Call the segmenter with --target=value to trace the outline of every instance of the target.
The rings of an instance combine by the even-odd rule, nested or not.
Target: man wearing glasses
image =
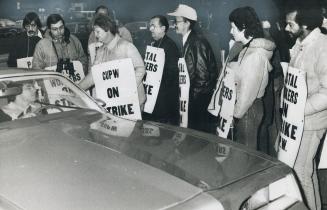
[[[194,29],[197,22],[197,13],[195,9],[181,3],[176,10],[168,15],[175,17],[175,25],[176,33],[182,35],[183,39],[182,55],[181,59],[185,60],[185,62],[190,81],[188,111],[188,120],[187,127],[207,132],[215,133],[215,119],[207,112],[207,108],[210,101],[218,74],[218,70],[217,65],[213,51],[207,39],[197,33]],[[186,104],[181,101],[181,104]]]
[[[19,34],[16,39],[14,45],[11,49],[9,53],[9,55],[7,63],[9,67],[17,67],[17,59],[29,57],[32,57],[34,52],[35,47],[38,42],[42,37],[42,33],[40,32],[41,26],[41,22],[37,14],[33,12],[29,12],[31,13],[27,13],[23,20],[23,28],[25,29],[24,33]]]

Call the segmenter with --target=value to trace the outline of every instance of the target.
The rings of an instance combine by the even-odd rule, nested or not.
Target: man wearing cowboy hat
[[[175,28],[177,34],[181,34],[183,39],[182,56],[185,60],[186,65],[190,80],[188,115],[188,125],[187,127],[208,132],[215,133],[214,117],[207,112],[207,108],[211,98],[218,74],[218,70],[217,65],[213,51],[207,39],[200,35],[194,30],[197,20],[197,12],[192,7],[182,4],[180,4],[174,12],[167,14],[175,17]]]

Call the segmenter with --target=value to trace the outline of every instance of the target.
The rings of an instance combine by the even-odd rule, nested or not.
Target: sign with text
[[[56,79],[51,79],[53,80],[46,80],[44,83],[48,95],[49,103],[54,104],[56,104],[66,106],[74,106],[74,103],[70,100],[67,99],[73,97],[72,92],[72,91],[63,84],[60,80]],[[71,74],[69,74],[69,69],[66,69],[64,67],[61,73],[65,76],[70,79],[75,83],[77,84],[85,77],[83,69],[83,67],[80,61],[72,61],[73,66],[70,66],[74,71],[71,70]],[[56,71],[57,67],[58,66],[53,66],[49,67],[46,67],[45,70]],[[71,109],[65,108],[62,109],[66,110],[70,110]]]
[[[76,106],[73,101],[72,99],[75,98],[75,93],[63,84],[61,80],[57,79],[52,79],[48,80],[44,80],[44,86],[47,93],[47,96],[50,104],[54,104],[63,106],[67,106],[74,107]],[[58,112],[58,109],[48,109],[47,111],[50,113],[54,113]],[[67,108],[61,107],[61,109],[66,111],[71,110],[73,109],[71,108]]]
[[[83,66],[81,62],[79,61],[72,61],[73,66],[68,65],[64,65],[63,64],[61,73],[65,76],[70,79],[75,83],[77,84],[85,77],[83,69]],[[50,67],[46,67],[45,70],[51,70],[55,71],[57,70],[57,66],[52,66]],[[68,69],[70,68],[73,68],[73,70]]]
[[[305,106],[307,98],[307,87],[305,75],[305,72],[303,71],[289,66],[284,80],[284,87],[282,92],[283,96],[282,105],[282,124],[281,129],[279,132],[279,140],[278,159],[285,163],[291,167],[293,167],[297,156],[302,137],[304,125],[304,114]]]
[[[231,68],[226,68],[226,73],[221,86],[219,94],[218,92],[219,99],[218,99],[220,106],[220,111],[218,115],[218,120],[217,133],[220,137],[227,138],[233,119],[234,109],[236,97],[236,91],[234,77],[234,72]]]
[[[144,111],[151,114],[153,112],[156,102],[160,87],[163,72],[165,61],[165,53],[163,49],[150,46],[147,46],[144,62],[145,62],[145,66],[146,74],[143,80],[143,83],[147,99],[145,104]]]
[[[23,58],[17,59],[17,67],[20,68],[25,68],[29,69],[32,68],[32,63],[33,57],[27,57]]]
[[[103,116],[101,119],[94,122],[90,124],[90,128],[96,130],[97,130],[108,135],[123,137],[129,137],[132,133],[134,129],[136,122],[134,121],[118,119],[115,119],[115,116]]]
[[[179,58],[178,62],[179,74],[179,102],[180,122],[180,126],[183,127],[187,128],[188,124],[188,120],[189,100],[190,80],[189,76],[185,60],[184,58]]]
[[[219,94],[221,91],[222,86],[224,77],[225,75],[225,71],[223,71],[219,76],[218,81],[217,79],[216,87],[213,94],[210,102],[208,106],[208,112],[215,116],[219,116],[218,115],[220,111],[221,105],[222,104],[218,103],[222,101],[219,101],[220,96]],[[224,67],[223,69],[225,69]]]
[[[325,138],[322,151],[321,153],[320,160],[319,164],[318,169],[327,169],[327,135],[326,133]]]
[[[123,59],[111,61],[99,64],[93,66],[91,70],[95,86],[97,98],[102,99],[106,104],[106,109],[114,115],[119,116],[123,118],[136,120],[141,119],[141,114],[138,96],[137,86],[136,81],[134,69],[131,58],[126,58],[128,59]]]

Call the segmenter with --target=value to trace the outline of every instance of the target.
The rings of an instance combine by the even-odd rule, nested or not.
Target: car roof
[[[51,74],[62,75],[58,73],[53,71],[49,71],[37,69],[25,69],[21,68],[7,67],[0,67],[0,78],[2,78],[14,76],[31,75],[40,75],[45,74],[43,75],[49,74]]]

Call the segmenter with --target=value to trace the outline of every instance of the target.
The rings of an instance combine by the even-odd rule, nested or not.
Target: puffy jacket
[[[190,79],[190,100],[198,98],[201,95],[207,95],[210,99],[213,92],[218,74],[218,70],[217,65],[213,51],[208,41],[203,37],[197,34],[193,31],[191,31],[183,48],[182,56],[184,55]]]
[[[238,118],[242,118],[243,116],[248,110],[252,105],[256,98],[260,98],[264,95],[265,89],[268,83],[268,74],[272,69],[270,62],[275,46],[273,42],[263,38],[256,38],[250,42],[249,46],[245,46],[239,54],[237,61],[228,63],[228,67],[234,70],[235,75],[236,91],[236,102],[234,110],[234,117]]]

